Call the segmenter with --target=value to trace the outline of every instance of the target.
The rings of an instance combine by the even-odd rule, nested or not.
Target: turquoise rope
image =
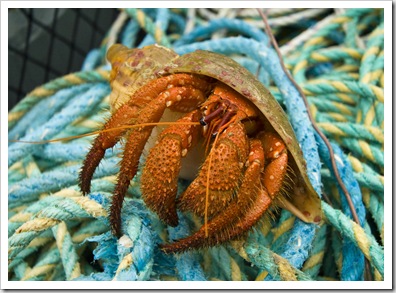
[[[103,57],[102,55],[102,51],[99,49],[92,49],[87,55],[81,68],[81,71],[88,71],[93,70],[99,66]]]
[[[315,258],[313,257],[318,257],[319,253],[324,255],[324,253],[326,242],[326,235],[328,230],[328,226],[327,225],[323,225],[318,229],[312,244],[312,248],[309,253],[310,254],[308,259],[307,260],[309,264],[309,260]],[[315,262],[317,263],[313,263],[311,267],[305,267],[305,264],[302,270],[303,272],[309,275],[312,279],[316,279],[318,277],[321,267],[322,263],[320,262]]]
[[[161,28],[161,30],[166,31],[169,25],[169,20],[170,16],[169,11],[168,9],[160,8],[161,9],[156,9],[156,16],[154,24],[156,28]],[[143,40],[139,45],[140,48],[148,45],[156,43],[155,38],[151,35],[146,35],[146,36]]]
[[[79,116],[88,113],[90,110],[86,103],[94,105],[102,100],[105,95],[109,93],[109,88],[107,84],[97,84],[81,95],[77,95],[70,103],[70,104],[59,113],[51,119],[48,122],[27,135],[21,138],[21,140],[32,141],[37,141],[49,139],[55,134],[65,127],[66,125],[75,120]],[[8,164],[11,165],[21,158],[27,153],[31,153],[35,146],[31,144],[14,144],[9,147],[9,157]]]
[[[362,139],[366,141],[374,142],[375,143],[380,142],[378,143],[383,143],[383,141],[378,141],[377,137],[371,132],[370,133],[370,128],[368,128],[360,124],[350,123],[343,123],[333,122],[332,126],[337,128],[347,136],[350,138]],[[326,129],[322,131],[326,134]],[[381,130],[380,132],[383,137],[383,133]]]
[[[25,248],[20,250],[11,261],[8,266],[9,270],[13,269],[18,265],[24,262],[25,258],[33,254],[38,253],[41,247],[42,246],[29,246]],[[40,240],[43,245],[50,242],[52,239],[53,241],[53,235],[51,231],[47,230],[40,234],[36,237],[34,238]]]
[[[45,123],[67,103],[71,100],[74,96],[79,95],[86,91],[90,88],[90,84],[85,84],[78,86],[61,90],[54,95],[47,98],[41,101],[34,106],[27,114],[23,116],[13,128],[9,131],[8,136],[9,139],[19,139],[28,133],[33,131]],[[43,111],[44,108],[48,111]]]
[[[148,280],[151,273],[153,262],[153,253],[154,245],[150,229],[144,224],[144,220],[132,214],[128,218],[126,222],[124,221],[124,227],[126,227],[126,235],[128,235],[134,245],[130,248],[122,246],[119,241],[117,249],[118,249],[118,256],[121,261],[120,268],[124,258],[130,256],[133,263],[130,265],[122,268],[116,272],[115,280],[125,281],[126,280]]]
[[[96,248],[93,250],[94,260],[95,262],[99,261],[103,261],[103,272],[95,272],[88,275],[82,275],[74,279],[76,281],[93,281],[98,280],[103,281],[107,281],[111,280],[114,273],[117,268],[118,259],[117,252],[117,246],[115,237],[108,232],[95,236],[90,237],[86,239],[86,242],[96,242],[97,244]]]
[[[361,172],[363,173],[355,173],[354,171],[353,175],[361,187],[364,187],[376,192],[381,193],[385,192],[384,191],[384,186],[380,179],[376,176],[370,175],[372,174]],[[332,176],[328,170],[324,170],[322,171],[321,172],[322,176],[327,180],[331,180]],[[382,199],[382,194],[381,197]]]
[[[162,28],[158,27],[153,21],[153,20],[146,15],[145,15],[143,11],[138,9],[133,8],[129,8],[124,10],[132,17],[136,20],[141,23],[141,25],[146,31],[146,32],[154,38],[156,42],[164,46],[169,47],[170,47],[170,44],[168,39],[166,35],[162,33]],[[157,37],[157,32],[161,32],[161,36]]]
[[[29,94],[9,112],[12,113],[24,112],[30,110],[32,106],[33,106],[41,100],[42,96],[38,96],[36,91],[34,91]],[[88,71],[84,72],[76,72],[75,77],[81,80],[81,83],[94,83],[100,81],[105,81],[105,79],[102,75],[95,71]],[[63,88],[67,88],[72,86],[73,84],[69,81],[63,78],[59,78],[51,81],[42,86],[43,89],[47,91],[56,91]],[[8,126],[9,130],[13,128],[16,122],[17,121],[11,121]]]
[[[365,209],[362,200],[362,196],[357,182],[353,175],[353,173],[348,161],[337,145],[332,145],[335,156],[337,156],[336,164],[346,188],[350,194],[352,201],[359,219],[360,223],[364,223],[366,215]],[[341,279],[344,280],[355,280],[353,281],[363,280],[364,270],[364,256],[355,245],[351,245],[353,241],[345,240],[342,247],[343,261],[342,259],[343,265],[341,273]],[[331,169],[330,157],[327,149],[320,139],[318,139],[321,157],[328,166],[329,169]],[[341,198],[342,208],[346,216],[352,218],[352,214],[344,194]],[[339,192],[343,194],[341,190]]]
[[[180,280],[187,281],[205,281],[206,279],[195,253],[187,253],[180,256],[176,256],[175,265],[176,271],[179,276]],[[191,232],[183,216],[179,212],[179,225],[174,228],[172,227],[168,228],[169,234],[170,239],[178,239],[186,237],[191,234]]]
[[[184,17],[171,11],[170,14],[170,26],[175,28],[176,32],[181,34],[184,32],[186,25],[186,21]]]
[[[75,248],[70,235],[68,231],[66,230],[64,235],[59,235],[62,233],[61,229],[67,229],[66,225],[63,221],[61,223],[53,227],[52,230],[53,233],[58,245],[58,250],[64,269],[66,280],[70,280],[80,275],[80,265],[78,262],[78,256],[75,250]]]
[[[246,250],[252,263],[260,268],[260,269],[268,271],[271,276],[276,280],[281,280],[280,275],[279,277],[280,273],[278,267],[274,258],[274,253],[270,250],[264,246],[260,246],[256,244],[255,246],[251,245],[246,248]],[[296,269],[293,270],[296,275],[297,280],[306,281],[311,281],[312,279],[306,274]],[[271,279],[273,278],[268,278]]]
[[[121,37],[121,43],[126,46],[131,48],[135,47],[136,39],[137,36],[140,28],[138,23],[133,19],[130,19],[125,28],[122,32]]]
[[[343,101],[337,101],[337,102],[329,100],[325,100],[316,94],[316,91],[312,93],[316,96],[308,96],[308,98],[307,98],[309,102],[317,107],[317,110],[326,113],[339,113],[340,111],[339,106],[342,105],[343,109],[343,111],[346,112],[350,113],[352,115],[348,115],[345,113],[342,115],[349,117],[347,116],[355,117],[356,115],[356,108],[353,108],[355,107],[349,105],[345,105]]]
[[[281,250],[277,251],[276,249],[277,249],[282,246],[283,243],[286,243],[290,236],[290,230],[284,233],[283,233],[275,239],[272,239],[272,241],[270,244],[271,249],[278,253],[282,251]],[[285,222],[289,220],[294,220],[294,217],[290,212],[283,210],[282,211],[277,224],[274,228],[279,229],[282,225]]]
[[[78,165],[74,165],[72,166],[64,167],[54,171],[45,173],[31,180],[27,178],[11,186],[9,190],[9,208],[12,208],[21,205],[21,203],[28,204],[36,201],[41,193],[54,191],[66,186],[77,183],[80,166]],[[109,159],[103,161],[100,167],[95,174],[94,177],[102,177],[106,175],[116,174],[118,167],[117,165],[118,159]]]
[[[322,201],[322,205],[326,217],[333,226],[345,237],[353,242],[357,247],[358,245],[355,235],[353,233],[352,222],[343,214],[338,210],[333,209],[328,205]],[[380,246],[372,235],[366,233],[366,239],[364,239],[368,241],[368,251],[365,251],[367,255],[371,260],[373,265],[379,272],[383,277],[384,271],[384,254],[383,247]]]
[[[198,39],[209,38],[213,33],[222,29],[226,29],[233,32],[237,32],[241,34],[256,40],[263,43],[268,43],[268,38],[262,31],[255,27],[243,21],[236,19],[217,19],[209,22],[206,26],[198,27],[192,31],[188,34],[183,36],[172,45],[176,48],[181,46],[193,43]]]
[[[370,152],[373,156],[367,157],[365,152],[361,147],[358,140],[350,138],[341,138],[341,142],[344,147],[348,149],[352,150],[358,154],[358,155],[366,160],[376,164],[377,166],[384,167],[384,155],[383,151],[380,147],[373,145],[369,145]]]

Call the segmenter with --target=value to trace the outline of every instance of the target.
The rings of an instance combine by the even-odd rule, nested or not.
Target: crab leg
[[[272,199],[274,198],[281,189],[286,175],[287,171],[288,158],[287,149],[284,143],[277,134],[271,132],[263,133],[258,134],[258,137],[261,141],[263,146],[266,158],[266,164],[264,172],[262,179],[262,182]]]
[[[142,196],[147,206],[152,210],[157,213],[160,219],[171,226],[175,226],[179,223],[176,211],[176,202],[178,175],[181,168],[181,160],[196,143],[200,132],[200,127],[197,125],[186,124],[184,125],[173,125],[164,130],[160,135],[155,146],[151,149],[147,158],[142,172],[141,183]],[[198,122],[200,117],[199,110],[194,110],[177,121],[180,122]]]
[[[105,154],[106,149],[114,146],[119,140],[126,130],[122,129],[117,129],[110,132],[103,132],[98,135],[95,140],[83,163],[82,169],[81,169],[79,177],[79,182],[80,188],[83,194],[87,194],[90,192],[90,188],[91,182],[94,172]],[[133,119],[136,118],[138,112],[132,108],[128,105],[124,105],[110,118],[104,126],[103,130],[111,129],[130,124]]]
[[[151,82],[137,90],[129,102],[121,106],[111,117],[104,126],[102,130],[108,130],[122,126],[136,124],[138,115],[145,111],[145,106],[158,97],[161,92],[166,92],[167,88],[173,87],[192,86],[203,92],[208,90],[208,83],[202,79],[196,76],[187,74],[176,74],[160,78]],[[123,129],[116,129],[109,132],[101,132],[95,140],[83,163],[79,178],[79,185],[83,194],[88,194],[90,191],[90,185],[95,170],[104,156],[106,149],[113,147],[127,130]],[[192,99],[188,99],[182,103],[178,103],[184,107],[189,106],[189,103],[197,103]],[[154,121],[145,121],[149,123]],[[169,100],[170,104],[173,101]]]
[[[261,217],[271,204],[273,199],[281,189],[287,170],[287,150],[282,140],[275,133],[261,133],[258,140],[251,140],[251,149],[248,160],[249,164],[244,176],[244,180],[239,190],[238,201],[231,203],[226,209],[200,228],[196,233],[189,237],[179,240],[175,243],[163,245],[162,250],[166,253],[182,252],[190,249],[214,246],[236,238],[248,230],[258,222]],[[208,231],[209,237],[205,237],[205,230]],[[263,172],[264,162],[264,153],[265,155],[265,168]]]
[[[143,127],[132,129],[130,130],[125,147],[116,186],[112,199],[112,203],[110,209],[110,222],[113,233],[119,236],[121,233],[120,227],[122,222],[120,218],[122,203],[130,182],[137,172],[139,160],[142,152],[154,126],[141,126]],[[136,121],[136,124],[144,124],[150,122],[158,122],[162,116],[166,108],[171,106],[174,108],[183,103],[194,100],[195,102],[195,106],[204,100],[204,95],[200,90],[190,87],[182,86],[184,87],[172,87],[162,92],[157,99],[151,101],[144,109]]]
[[[238,199],[234,201],[221,213],[211,219],[207,224],[203,226],[194,234],[186,238],[181,239],[173,243],[162,245],[161,249],[166,253],[182,252],[187,250],[217,245],[234,238],[248,230],[257,223],[261,216],[269,207],[271,200],[266,191],[261,187],[260,180],[260,173],[262,172],[264,164],[264,153],[260,140],[252,140],[250,153],[248,159],[248,164],[240,190],[238,195]],[[208,237],[204,236],[206,228],[208,232]]]
[[[205,161],[197,177],[181,195],[178,199],[178,207],[183,211],[191,211],[198,215],[205,216],[205,201],[207,194],[207,188],[206,190],[208,171],[209,173],[209,203],[207,212],[209,218],[222,211],[229,203],[232,199],[240,183],[243,167],[249,153],[249,149],[248,140],[243,126],[239,121],[230,125],[225,131],[221,133],[216,144],[212,149]],[[212,165],[209,170],[210,155],[212,158]]]

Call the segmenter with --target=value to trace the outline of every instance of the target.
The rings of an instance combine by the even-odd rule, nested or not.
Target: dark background
[[[9,9],[8,14],[8,66],[9,110],[28,93],[35,88],[53,79],[75,71],[79,71],[87,54],[91,49],[98,48],[119,13],[118,9],[110,9],[88,8],[84,9],[30,8],[22,8],[20,9]]]

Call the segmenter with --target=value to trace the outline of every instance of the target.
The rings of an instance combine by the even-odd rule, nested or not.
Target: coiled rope
[[[139,190],[139,173],[131,183],[124,204],[122,219],[126,234],[118,240],[109,231],[107,215],[118,167],[120,147],[109,150],[94,176],[91,193],[84,198],[77,187],[78,172],[92,138],[86,137],[63,143],[41,144],[10,143],[9,148],[9,195],[8,199],[9,271],[10,280],[364,280],[364,257],[368,260],[373,280],[384,280],[384,154],[384,60],[383,9],[271,9],[267,12],[273,32],[278,41],[286,66],[307,96],[314,119],[332,143],[339,173],[350,194],[362,227],[353,222],[350,209],[335,179],[326,147],[313,129],[298,91],[288,79],[265,33],[257,11],[248,9],[124,9],[99,48],[94,49],[88,54],[81,71],[61,77],[34,90],[9,112],[9,140],[39,141],[75,135],[97,130],[108,115],[108,66],[103,59],[106,49],[115,41],[131,47],[139,47],[155,42],[174,49],[179,55],[202,48],[231,56],[256,75],[271,91],[287,112],[307,161],[308,175],[318,194],[325,194],[332,204],[321,201],[326,222],[320,227],[303,223],[286,211],[252,230],[246,239],[202,251],[186,253],[178,256],[164,255],[158,248],[158,243],[187,236],[198,226],[195,219],[182,216],[179,227],[167,229],[145,206]],[[180,181],[179,191],[184,189],[189,182]],[[145,33],[142,41],[136,36]]]

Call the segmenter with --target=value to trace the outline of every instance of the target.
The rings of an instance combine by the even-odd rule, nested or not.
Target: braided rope
[[[257,76],[268,87],[287,112],[305,156],[310,180],[318,193],[325,193],[331,200],[333,207],[322,200],[325,222],[321,227],[305,224],[286,211],[265,220],[244,239],[222,246],[178,256],[164,255],[158,248],[159,243],[187,236],[199,225],[194,219],[180,214],[180,226],[167,229],[141,200],[138,174],[127,191],[133,197],[125,199],[122,215],[124,237],[117,239],[110,234],[107,216],[118,168],[120,145],[108,151],[92,182],[92,192],[86,197],[82,196],[77,185],[78,172],[92,138],[82,138],[69,143],[56,143],[44,145],[13,143],[9,145],[9,244],[9,274],[12,280],[291,280],[363,280],[364,258],[368,260],[374,280],[384,280],[384,173],[384,39],[383,12],[379,9],[270,9],[268,15],[276,37],[280,37],[286,66],[307,96],[313,116],[334,147],[338,169],[350,193],[363,228],[353,222],[343,194],[337,187],[326,149],[312,127],[299,94],[287,78],[273,49],[268,46],[268,38],[262,31],[258,14],[250,10],[212,9],[125,9],[99,49],[94,49],[88,54],[81,71],[54,80],[34,90],[9,112],[9,139],[37,141],[75,135],[97,130],[108,116],[108,65],[104,65],[106,48],[116,40],[130,47],[139,47],[155,42],[173,48],[179,55],[202,48],[231,56]],[[296,34],[282,34],[285,25],[296,28]],[[136,43],[139,30],[147,32],[141,43]],[[85,259],[87,254],[91,254],[94,262]],[[186,186],[184,181],[179,188],[180,193]],[[43,107],[49,110],[42,114]]]
[[[184,254],[176,259],[175,267],[177,271],[178,276],[180,280],[189,281],[202,281],[206,280],[205,275],[200,265],[196,255],[192,254]],[[191,234],[191,232],[187,224],[186,219],[185,220],[181,214],[179,219],[180,223],[177,227],[173,228],[169,228],[169,238],[173,239],[177,239],[186,237]]]
[[[78,261],[78,257],[71,239],[70,233],[69,233],[66,225],[63,221],[58,224],[52,228],[53,233],[56,240],[57,245],[60,256],[62,261],[66,276],[66,280],[70,280],[78,277],[81,273],[80,264]]]
[[[130,9],[125,9],[125,10],[129,15],[135,19],[136,19],[139,24],[146,32],[152,36],[157,43],[167,47],[171,46],[168,40],[166,35],[161,27],[157,26],[142,10],[133,8],[128,8]],[[160,19],[159,24],[164,22],[165,21],[161,20]]]
[[[34,267],[30,268],[28,271],[24,273],[21,279],[25,281],[42,280],[49,280],[53,279],[56,274],[58,273],[59,269],[59,262],[61,261],[59,251],[57,247],[53,247],[42,255],[40,260],[36,263]]]
[[[95,70],[97,71],[80,72],[67,75],[54,80],[42,86],[35,89],[30,93],[19,103],[9,112],[8,119],[8,128],[11,129],[26,112],[30,110],[32,106],[36,104],[42,99],[50,96],[60,89],[67,88],[76,85],[88,83],[94,83],[100,81],[108,81],[108,72],[101,70]]]
[[[259,245],[255,244],[254,246],[253,244],[245,248],[245,250],[249,260],[250,261],[259,268],[268,272],[272,278],[268,278],[271,280],[298,281],[296,280],[306,281],[313,280],[307,275],[293,266],[286,260],[277,254],[273,252],[264,246]]]

